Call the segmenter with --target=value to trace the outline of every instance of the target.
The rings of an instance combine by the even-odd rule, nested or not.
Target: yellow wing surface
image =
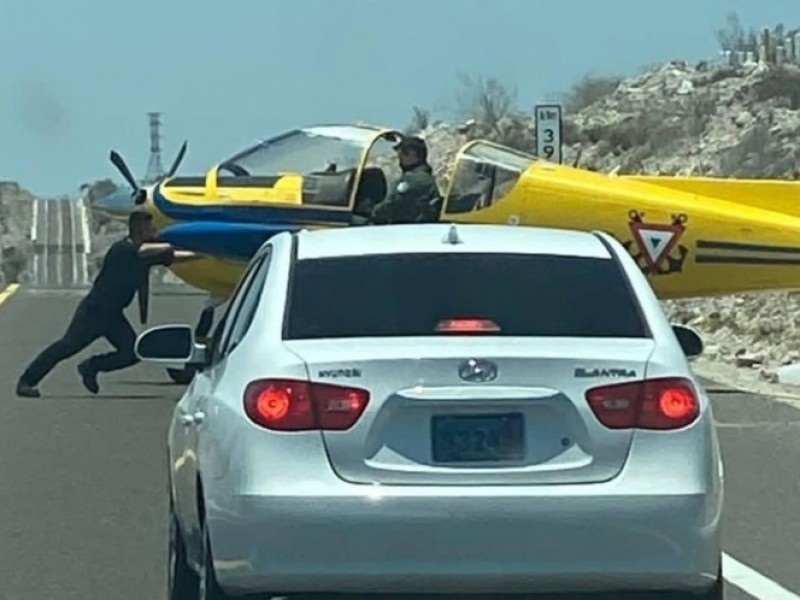
[[[501,155],[504,149],[480,143],[478,147],[461,152],[446,204],[443,219],[459,222],[513,224],[587,230],[603,230],[613,235],[627,247],[649,279],[659,297],[667,299],[800,287],[800,187],[790,182],[724,180],[660,177],[616,177],[531,159],[523,169],[505,156],[488,160],[489,149]],[[476,173],[485,182],[489,182],[474,204],[460,202],[468,195],[463,192],[465,180]]]
[[[775,180],[729,179],[700,177],[624,176],[622,179],[655,185],[700,196],[718,199],[800,217],[800,183],[793,181]]]

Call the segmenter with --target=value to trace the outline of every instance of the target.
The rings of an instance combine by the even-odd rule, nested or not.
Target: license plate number
[[[524,421],[521,413],[493,415],[439,416],[432,417],[432,447],[433,461],[442,463],[465,462],[510,461],[523,459],[525,449],[524,438]]]

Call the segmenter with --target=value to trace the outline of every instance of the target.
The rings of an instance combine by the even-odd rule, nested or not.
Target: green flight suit
[[[395,188],[391,190],[385,199],[374,207],[372,214],[373,223],[384,224],[412,223],[428,221],[434,221],[438,218],[441,196],[430,166],[425,163],[404,172]]]

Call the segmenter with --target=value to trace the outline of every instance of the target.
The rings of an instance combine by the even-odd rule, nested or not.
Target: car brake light
[[[586,398],[594,414],[604,426],[614,429],[624,429],[635,428],[657,430],[666,430],[682,428],[693,422],[699,416],[699,401],[693,384],[688,380],[680,378],[662,378],[607,386],[591,389],[586,392]]]
[[[280,431],[336,430],[347,430],[355,424],[363,413],[369,400],[369,392],[361,389],[296,380],[263,379],[251,382],[246,388],[244,394],[244,408],[248,417],[256,424],[269,429]]]
[[[458,318],[460,319],[448,319],[440,321],[436,326],[435,331],[441,333],[475,333],[496,332],[500,331],[500,327],[492,320],[486,319]]]

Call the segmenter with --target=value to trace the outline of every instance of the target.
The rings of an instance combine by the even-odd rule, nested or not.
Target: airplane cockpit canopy
[[[219,169],[220,175],[247,176],[272,176],[283,173],[294,173],[303,174],[328,171],[339,172],[356,168],[364,150],[372,141],[377,133],[374,129],[354,126],[320,126],[295,130],[267,140],[245,150],[222,162]]]
[[[504,197],[511,189],[525,170],[538,159],[532,155],[484,141],[477,141],[466,146],[458,155],[444,207],[444,214],[456,214],[485,209]]]
[[[366,151],[382,131],[378,128],[354,125],[325,125],[294,130],[279,136],[266,140],[239,153],[221,163],[218,168],[218,186],[271,187],[276,177],[283,175],[298,175],[303,177],[303,204],[310,204],[344,207],[348,205],[357,170]]]

